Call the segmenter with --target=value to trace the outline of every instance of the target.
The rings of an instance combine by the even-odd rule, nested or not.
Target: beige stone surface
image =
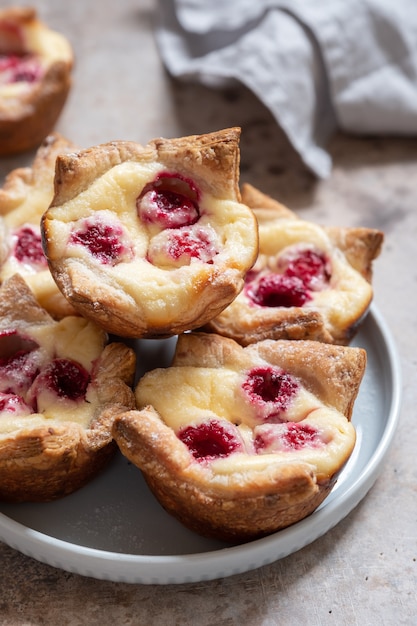
[[[83,624],[118,625],[269,626],[276,625],[340,626],[409,625],[417,624],[417,440],[415,417],[417,398],[417,138],[334,136],[329,146],[335,164],[330,179],[319,182],[304,168],[269,115],[252,95],[237,87],[220,93],[195,85],[178,85],[166,75],[156,50],[152,30],[155,8],[154,0],[59,2],[39,0],[33,2],[45,21],[68,36],[77,54],[72,93],[56,129],[83,147],[114,139],[128,139],[143,142],[158,136],[174,136],[211,131],[230,125],[243,126],[241,177],[298,211],[302,217],[329,224],[374,226],[385,231],[386,239],[382,255],[375,265],[375,300],[396,340],[402,364],[403,398],[399,427],[381,473],[367,497],[336,527],[307,547],[275,563],[247,573],[211,582],[161,586],[114,583],[72,574],[38,562],[0,543],[0,622],[2,626],[44,625],[77,626]],[[31,162],[31,154],[0,161],[0,183],[11,168]]]

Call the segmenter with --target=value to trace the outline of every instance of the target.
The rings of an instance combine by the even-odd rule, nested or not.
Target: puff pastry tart
[[[293,524],[313,512],[329,493],[339,473],[351,454],[355,443],[355,431],[350,419],[365,367],[366,355],[363,349],[304,341],[267,340],[244,348],[230,339],[218,335],[192,332],[179,337],[172,367],[150,371],[141,378],[135,391],[138,410],[122,414],[114,421],[113,434],[122,453],[142,471],[151,489],[164,507],[188,527],[201,534],[235,542],[257,538]]]
[[[70,316],[56,322],[38,304],[21,276],[15,275],[3,284],[0,290],[0,499],[8,501],[46,501],[69,494],[86,483],[104,466],[116,448],[111,435],[112,421],[117,414],[134,407],[134,396],[131,387],[135,366],[135,355],[131,349],[120,343],[107,343],[106,334],[92,323],[80,317]]]
[[[58,158],[55,182],[55,196],[42,221],[44,248],[52,275],[64,295],[81,314],[94,320],[109,332],[125,337],[160,337],[172,335],[202,325],[226,307],[243,287],[245,274],[255,261],[258,249],[258,234],[256,221],[251,210],[240,202],[238,179],[240,130],[235,128],[204,135],[170,139],[155,139],[145,146],[130,142],[117,141]]]
[[[41,217],[52,201],[54,190],[55,161],[58,154],[75,150],[75,145],[57,133],[52,133],[43,141],[36,154],[31,167],[19,168],[11,171],[7,177],[3,186],[0,190],[0,284],[17,272],[23,276],[40,304],[56,319],[75,313],[73,308],[61,293],[51,275],[42,247],[40,228]]]
[[[62,110],[70,90],[73,61],[73,52],[70,44],[64,36],[52,30],[38,19],[35,9],[29,8],[10,7],[0,10],[0,156],[16,154],[39,146],[41,142],[53,128]]]
[[[383,233],[377,229],[325,227],[300,219],[286,207],[246,183],[242,189],[242,201],[252,208],[259,224],[259,254],[256,264],[246,277],[245,288],[230,306],[203,329],[233,338],[244,346],[263,339],[306,339],[345,345],[349,343],[369,308],[373,296],[372,279],[372,262],[380,252],[383,240]]]

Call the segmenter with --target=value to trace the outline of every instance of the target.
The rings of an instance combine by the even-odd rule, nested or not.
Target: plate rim
[[[383,339],[384,347],[389,357],[387,364],[392,390],[385,428],[377,445],[360,475],[348,486],[340,498],[335,498],[306,518],[289,527],[271,535],[243,544],[208,551],[182,555],[142,555],[115,552],[76,544],[33,529],[0,512],[0,540],[19,552],[46,564],[73,573],[98,579],[139,584],[179,584],[217,579],[247,572],[269,564],[296,552],[325,534],[351,512],[365,496],[376,480],[382,468],[383,461],[390,448],[399,419],[401,404],[402,378],[399,355],[391,332],[378,308],[373,303],[368,313]],[[281,551],[277,549],[282,543],[285,547]],[[144,565],[146,572],[141,571]]]

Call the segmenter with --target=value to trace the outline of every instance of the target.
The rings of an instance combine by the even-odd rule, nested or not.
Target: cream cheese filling
[[[260,225],[259,234],[260,253],[254,269],[263,272],[269,268],[272,273],[276,267],[277,260],[293,246],[299,245],[301,250],[304,245],[312,246],[327,255],[331,266],[331,275],[329,284],[322,289],[309,291],[311,298],[303,305],[303,309],[319,310],[325,319],[331,333],[336,333],[341,328],[348,326],[359,311],[366,309],[372,297],[372,288],[368,281],[356,270],[349,263],[341,251],[333,245],[325,231],[317,225],[302,220],[290,219],[283,219],[276,222],[270,222],[265,226]],[[274,316],[274,307],[260,307],[252,302],[243,290],[229,307],[238,317],[254,313],[256,309],[264,311],[270,317]]]
[[[94,363],[102,352],[106,338],[106,334],[90,322],[81,317],[69,316],[51,325],[37,325],[31,326],[30,331],[21,330],[21,335],[39,344],[40,359],[43,364],[43,368],[54,359],[58,358],[74,360],[91,374]],[[43,393],[40,399],[41,407],[41,412],[23,416],[6,411],[0,411],[0,434],[5,434],[36,425],[43,426],[49,421],[59,422],[70,421],[87,428],[96,410],[98,401],[97,392],[92,381],[88,386],[85,399],[73,400],[60,397],[51,392]]]
[[[75,281],[78,272],[89,280],[98,280],[115,289],[120,288],[137,303],[145,317],[164,320],[168,311],[177,311],[186,295],[193,296],[197,286],[203,279],[216,281],[216,276],[225,272],[240,273],[250,266],[257,246],[257,233],[253,225],[253,217],[248,208],[240,203],[203,194],[200,206],[199,226],[214,236],[219,249],[211,264],[192,258],[189,264],[178,267],[173,262],[172,267],[154,265],[147,260],[147,252],[153,237],[160,233],[162,229],[142,224],[137,215],[136,200],[143,188],[167,168],[158,163],[146,164],[131,162],[125,162],[112,168],[93,183],[85,190],[61,206],[50,208],[48,215],[48,233],[50,256],[53,261],[63,260]],[[94,219],[95,215],[110,225],[117,224],[122,228],[132,248],[132,258],[112,264],[105,264],[94,258],[85,245],[67,245],[75,229],[81,227],[85,219]]]
[[[324,405],[301,384],[281,423],[262,422],[257,415],[257,408],[245,398],[241,390],[244,375],[236,369],[185,366],[151,370],[139,381],[135,393],[138,409],[151,404],[166,424],[178,434],[183,428],[200,424],[212,420],[226,420],[237,426],[237,431],[243,443],[243,451],[233,452],[225,457],[203,461],[202,466],[207,465],[212,473],[222,475],[252,471],[263,471],[272,463],[302,462],[311,465],[320,479],[333,474],[349,456],[355,443],[355,429],[346,417],[335,409]],[[307,425],[317,431],[317,438],[313,443],[293,448],[272,444],[263,451],[256,452],[255,437],[265,429],[279,442],[279,434],[286,429],[288,423]]]

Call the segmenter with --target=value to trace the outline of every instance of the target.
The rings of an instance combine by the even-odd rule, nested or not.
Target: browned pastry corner
[[[38,147],[42,141],[53,129],[67,99],[71,86],[71,76],[73,64],[73,52],[70,44],[63,35],[52,30],[45,24],[39,20],[34,8],[9,7],[0,10],[0,156],[12,155]]]
[[[87,483],[103,468],[116,450],[111,434],[112,423],[117,415],[135,406],[132,388],[136,357],[134,352],[121,343],[107,343],[106,334],[92,323],[72,315],[55,322],[38,304],[21,276],[15,274],[0,287],[0,501],[47,501],[67,495]]]
[[[165,509],[188,527],[200,534],[236,543],[258,538],[294,524],[313,512],[330,492],[341,470],[351,455],[355,442],[355,431],[350,419],[366,365],[366,353],[363,349],[302,341],[295,342],[267,340],[244,348],[231,339],[215,335],[192,332],[180,336],[172,366],[150,371],[140,380],[135,391],[138,410],[126,412],[115,419],[113,435],[122,453],[142,471],[150,488]]]
[[[369,308],[373,297],[372,278],[372,263],[380,253],[383,241],[383,233],[376,229],[362,227],[356,228],[326,227],[303,220],[285,206],[248,184],[242,186],[242,201],[253,210],[259,225],[259,256],[252,270],[247,274],[245,287],[229,307],[204,326],[204,330],[217,333],[234,339],[244,345],[267,339],[305,339],[344,345],[348,344],[357,331]]]
[[[55,180],[55,196],[42,221],[44,249],[52,275],[65,297],[79,313],[96,322],[109,332],[128,337],[164,337],[200,326],[215,316],[231,302],[243,287],[245,274],[255,261],[258,249],[258,234],[256,221],[251,210],[241,203],[238,183],[240,129],[233,128],[204,135],[169,139],[156,139],[143,146],[132,142],[116,141],[58,157]]]
[[[34,219],[37,223],[51,202],[54,194],[54,182],[56,158],[60,154],[66,154],[77,151],[75,144],[58,132],[52,132],[44,138],[36,152],[30,167],[20,167],[13,170],[7,175],[0,191],[0,215],[5,216],[9,214],[16,215],[15,221],[21,224]]]
[[[40,305],[46,309],[56,320],[68,315],[75,314],[75,310],[61,293],[51,275],[42,248],[40,229],[40,219],[51,202],[54,194],[55,161],[58,155],[68,153],[75,150],[74,144],[58,133],[51,133],[43,141],[36,153],[31,166],[12,170],[8,175],[0,192],[0,284],[17,272],[21,274],[33,292]]]

